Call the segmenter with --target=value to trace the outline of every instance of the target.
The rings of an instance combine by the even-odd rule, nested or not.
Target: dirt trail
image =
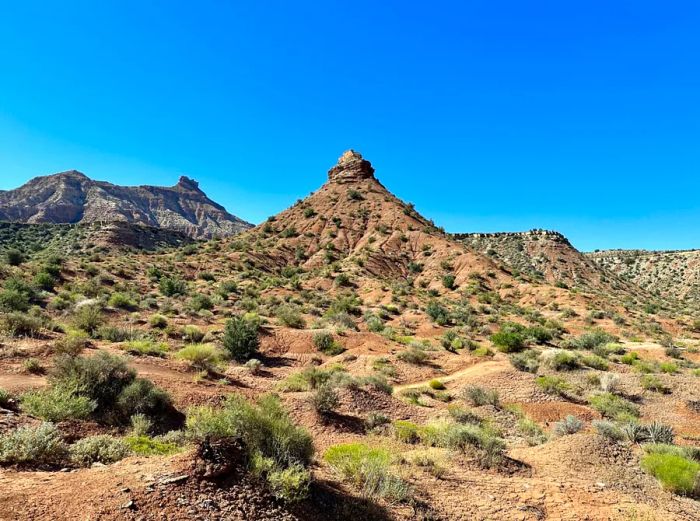
[[[500,360],[492,360],[476,364],[441,377],[436,377],[421,381],[394,386],[394,392],[399,392],[408,389],[426,386],[431,380],[438,379],[440,382],[445,383],[466,377],[473,376],[482,376],[508,369],[509,365],[508,360],[502,359]]]

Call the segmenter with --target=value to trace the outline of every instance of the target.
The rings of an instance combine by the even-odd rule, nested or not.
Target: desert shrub
[[[630,352],[625,354],[620,358],[620,362],[627,365],[631,365],[635,363],[635,361],[639,360],[639,356],[637,352]]]
[[[164,329],[168,326],[168,321],[166,317],[162,315],[158,314],[153,314],[149,320],[149,324],[152,328],[157,329]]]
[[[96,403],[88,397],[75,395],[73,391],[63,386],[55,386],[25,393],[21,398],[21,409],[26,413],[51,422],[58,422],[70,419],[84,419],[89,417],[96,408]]]
[[[378,333],[383,331],[385,327],[384,323],[381,318],[374,314],[369,314],[365,316],[365,321],[367,325],[368,331]]]
[[[670,393],[670,389],[657,376],[650,374],[643,374],[640,380],[640,383],[643,389],[664,394]]]
[[[618,425],[608,420],[595,420],[591,423],[599,435],[614,441],[619,441],[623,439],[624,435],[622,431]]]
[[[403,420],[398,420],[393,423],[393,431],[396,439],[405,443],[416,443],[419,441],[419,437],[418,433],[419,429],[418,425],[412,422]]]
[[[159,285],[159,289],[162,294],[167,297],[171,297],[179,295],[187,295],[187,286],[185,282],[178,278],[169,276],[165,276],[160,278]]]
[[[611,393],[615,394],[618,392],[620,384],[620,377],[616,374],[607,373],[600,376],[599,382],[600,388],[602,391]]]
[[[4,389],[0,388],[0,408],[6,408],[11,405],[12,401],[12,397],[11,393]]]
[[[490,339],[500,352],[511,353],[521,351],[525,346],[525,338],[522,333],[514,331],[506,331],[502,330],[493,334]]]
[[[611,393],[600,393],[589,398],[590,406],[607,418],[620,420],[621,419],[637,418],[640,414],[638,407],[630,401]]]
[[[129,455],[131,451],[128,444],[121,439],[108,435],[97,435],[84,438],[71,445],[69,449],[69,454],[71,462],[78,466],[87,467],[96,462],[107,464],[113,463],[121,460]]]
[[[133,310],[137,308],[137,305],[135,301],[131,296],[124,293],[118,292],[114,292],[110,297],[108,301],[108,305],[112,307],[127,310]]]
[[[635,422],[629,421],[620,427],[623,439],[631,443],[642,443],[646,441],[647,433],[645,427]]]
[[[574,354],[564,350],[556,349],[552,349],[543,352],[540,356],[540,362],[547,367],[557,371],[565,371],[577,369],[580,364],[577,356]]]
[[[244,362],[252,357],[256,355],[259,344],[258,333],[259,323],[244,316],[235,316],[226,322],[222,340],[223,347],[233,359],[239,362]]]
[[[205,338],[205,333],[200,329],[196,326],[192,325],[187,325],[183,327],[182,332],[183,340],[189,343],[199,343]]]
[[[287,327],[298,329],[302,329],[305,327],[306,323],[301,313],[297,307],[290,305],[282,305],[277,308],[275,315],[281,324]]]
[[[448,412],[453,420],[458,423],[467,424],[480,425],[482,421],[481,417],[469,410],[454,404],[448,405]]]
[[[249,359],[244,365],[247,370],[252,374],[255,375],[260,373],[262,367],[262,363],[260,360],[256,359],[252,358],[254,359]]]
[[[24,360],[22,365],[24,372],[37,375],[42,374],[46,371],[43,366],[39,360],[35,358],[29,358]]]
[[[468,386],[461,392],[464,399],[470,402],[475,406],[491,405],[498,408],[500,405],[499,396],[497,391],[476,386]]]
[[[428,354],[424,350],[417,346],[411,344],[406,350],[402,351],[397,354],[397,359],[410,364],[419,365],[425,363],[428,358]]]
[[[525,372],[536,373],[539,367],[538,353],[533,350],[527,350],[522,352],[513,354],[509,357],[511,364],[517,369]]]
[[[101,411],[111,410],[122,390],[136,378],[135,370],[129,368],[124,358],[100,351],[91,357],[74,357],[62,356],[57,358],[52,379],[55,386],[71,390],[77,395],[87,397],[96,402],[96,410]]]
[[[673,374],[677,373],[679,369],[677,364],[673,362],[663,362],[659,363],[659,370],[663,373],[669,374]]]
[[[449,313],[447,309],[435,300],[431,300],[427,305],[425,310],[427,314],[436,324],[441,325],[446,325],[449,321]]]
[[[555,395],[564,396],[571,389],[571,385],[564,379],[556,376],[548,376],[544,375],[536,378],[535,382],[545,393]]]
[[[151,381],[144,378],[137,378],[122,389],[116,401],[116,410],[118,411],[121,422],[124,423],[135,415],[141,415],[163,421],[171,410],[172,403],[170,397],[167,392],[159,388]]]
[[[43,326],[42,320],[38,317],[32,316],[22,313],[7,313],[0,315],[0,331],[14,337],[34,337],[38,335]]]
[[[7,312],[23,312],[28,310],[30,306],[30,298],[28,294],[19,291],[15,289],[4,289],[0,291],[0,311]]]
[[[188,303],[188,308],[194,312],[198,312],[204,310],[209,310],[213,309],[214,305],[211,299],[206,295],[200,294],[196,294],[191,297]]]
[[[52,291],[56,283],[55,277],[45,271],[39,271],[35,276],[33,280],[33,284],[39,289],[46,291]]]
[[[211,408],[194,408],[187,419],[187,426],[191,435],[198,439],[209,434],[227,437],[241,437],[250,452],[260,452],[263,456],[273,458],[277,465],[284,467],[299,463],[307,466],[313,453],[312,439],[306,430],[295,425],[287,413],[276,395],[263,395],[255,404],[238,395],[230,395],[222,408],[211,413]],[[214,432],[209,433],[209,421],[215,425]],[[204,417],[199,413],[204,410]]]
[[[77,328],[82,330],[93,336],[94,336],[100,326],[102,325],[104,320],[102,311],[97,304],[85,304],[85,305],[78,306],[73,315],[73,325]]]
[[[583,334],[576,338],[569,340],[569,344],[572,348],[587,350],[593,350],[597,347],[610,343],[616,342],[619,340],[613,335],[608,333],[601,329],[596,328]]]
[[[518,430],[525,436],[527,443],[532,446],[541,444],[546,442],[548,438],[547,435],[537,422],[527,417],[523,417],[518,420]]]
[[[53,352],[58,355],[62,355],[78,356],[89,344],[89,338],[85,332],[78,330],[71,330],[63,337],[56,341],[52,347]]]
[[[595,355],[588,355],[581,357],[580,362],[585,366],[595,369],[603,371],[607,371],[609,366],[607,361],[603,358],[599,356]]]
[[[24,426],[0,436],[0,464],[6,465],[19,464],[50,465],[57,465],[63,462],[67,454],[67,448],[57,428],[51,423],[43,423],[37,426]]]
[[[646,441],[652,444],[672,444],[675,436],[672,426],[654,420],[652,423],[644,426],[646,433]]]
[[[131,354],[143,356],[147,355],[161,357],[165,356],[169,349],[167,344],[163,342],[156,342],[150,339],[143,339],[141,340],[135,340],[127,342],[121,346],[122,349]]]
[[[196,370],[211,372],[215,370],[222,363],[222,355],[221,351],[211,344],[189,344],[178,351],[175,355],[176,358],[188,362],[191,367]]]
[[[25,259],[24,254],[20,250],[13,248],[7,249],[4,253],[5,261],[8,265],[13,266],[18,266],[23,263]]]
[[[455,276],[451,274],[447,274],[442,277],[442,281],[443,285],[446,289],[452,290],[455,289],[455,280],[456,280]]]
[[[312,405],[318,413],[326,415],[332,413],[339,406],[339,398],[336,392],[330,384],[324,384],[315,390],[310,399]]]
[[[329,356],[334,356],[346,351],[340,344],[336,342],[333,336],[330,332],[323,331],[314,334],[313,339],[314,346],[320,351]]]
[[[366,497],[379,497],[387,499],[400,501],[405,499],[408,495],[409,491],[408,485],[400,478],[391,472],[391,453],[386,449],[370,447],[361,443],[347,443],[330,447],[324,454],[324,459],[330,466],[337,473],[344,479],[360,489]]]
[[[124,440],[129,450],[135,454],[142,456],[148,456],[169,455],[178,452],[180,449],[178,445],[174,443],[165,441],[145,435],[132,435],[125,438]]]
[[[291,503],[300,501],[308,496],[311,477],[309,471],[299,464],[296,464],[289,467],[281,469],[272,469],[267,474],[267,481],[272,493],[277,497]]]
[[[373,431],[385,425],[387,425],[392,422],[387,416],[381,413],[375,411],[370,412],[365,420],[365,429],[369,432]]]
[[[698,479],[700,472],[700,463],[696,462],[675,454],[650,453],[643,456],[641,460],[641,465],[644,470],[655,477],[662,484],[663,488],[680,495],[685,495],[689,496],[698,495]]]
[[[554,428],[554,433],[559,436],[561,436],[573,434],[579,431],[583,428],[584,424],[581,420],[576,417],[572,415],[567,415],[564,419],[560,421],[555,423]]]
[[[339,369],[332,368],[330,369],[322,369],[315,367],[308,367],[301,371],[290,375],[279,385],[279,390],[287,392],[302,391],[306,391],[311,389],[315,389],[328,382],[331,378]]]
[[[131,428],[131,434],[134,436],[143,436],[148,435],[152,431],[153,427],[153,423],[151,419],[144,414],[138,413],[131,416],[130,420]]]
[[[428,384],[431,389],[436,390],[444,390],[445,386],[441,381],[437,379],[432,379],[434,380],[430,380]]]

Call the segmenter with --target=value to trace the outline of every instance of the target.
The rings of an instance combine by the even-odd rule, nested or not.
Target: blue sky
[[[374,164],[379,178],[388,188],[449,231],[511,231],[538,227],[562,230],[578,248],[700,248],[700,4],[694,1],[498,1],[248,1],[24,1],[4,4],[0,16],[0,189],[12,189],[35,176],[75,168],[94,178],[125,184],[174,184],[182,173],[197,179],[208,194],[235,214],[256,223],[316,189],[343,150],[354,147]]]

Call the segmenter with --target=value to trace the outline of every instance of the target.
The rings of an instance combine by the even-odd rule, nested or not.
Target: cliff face
[[[234,235],[252,226],[248,223],[229,213],[220,205],[211,200],[200,190],[197,181],[182,176],[174,187],[139,186],[126,187],[93,180],[78,171],[69,171],[35,178],[15,190],[0,191],[0,220],[14,222],[37,223],[67,223],[126,222],[179,231],[196,238]]]

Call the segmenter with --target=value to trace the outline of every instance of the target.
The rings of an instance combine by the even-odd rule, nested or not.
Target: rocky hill
[[[667,298],[690,302],[697,302],[700,297],[700,250],[672,251],[617,250],[610,250],[589,253],[586,257],[605,269],[615,273],[622,278],[632,282],[652,293]]]
[[[24,185],[14,190],[0,192],[0,221],[35,223],[68,223],[125,222],[183,232],[194,238],[205,238],[234,235],[250,227],[250,224],[229,213],[220,205],[211,200],[200,190],[197,181],[182,176],[174,187],[139,186],[127,187],[91,179],[76,170],[52,175],[34,178]]]
[[[625,292],[637,295],[643,292],[631,281],[620,278],[615,272],[608,269],[574,248],[567,238],[559,232],[535,229],[526,232],[476,233],[454,234],[454,238],[472,248],[512,268],[515,274],[522,274],[534,279],[545,281],[551,284],[587,290],[601,290],[613,293]]]

